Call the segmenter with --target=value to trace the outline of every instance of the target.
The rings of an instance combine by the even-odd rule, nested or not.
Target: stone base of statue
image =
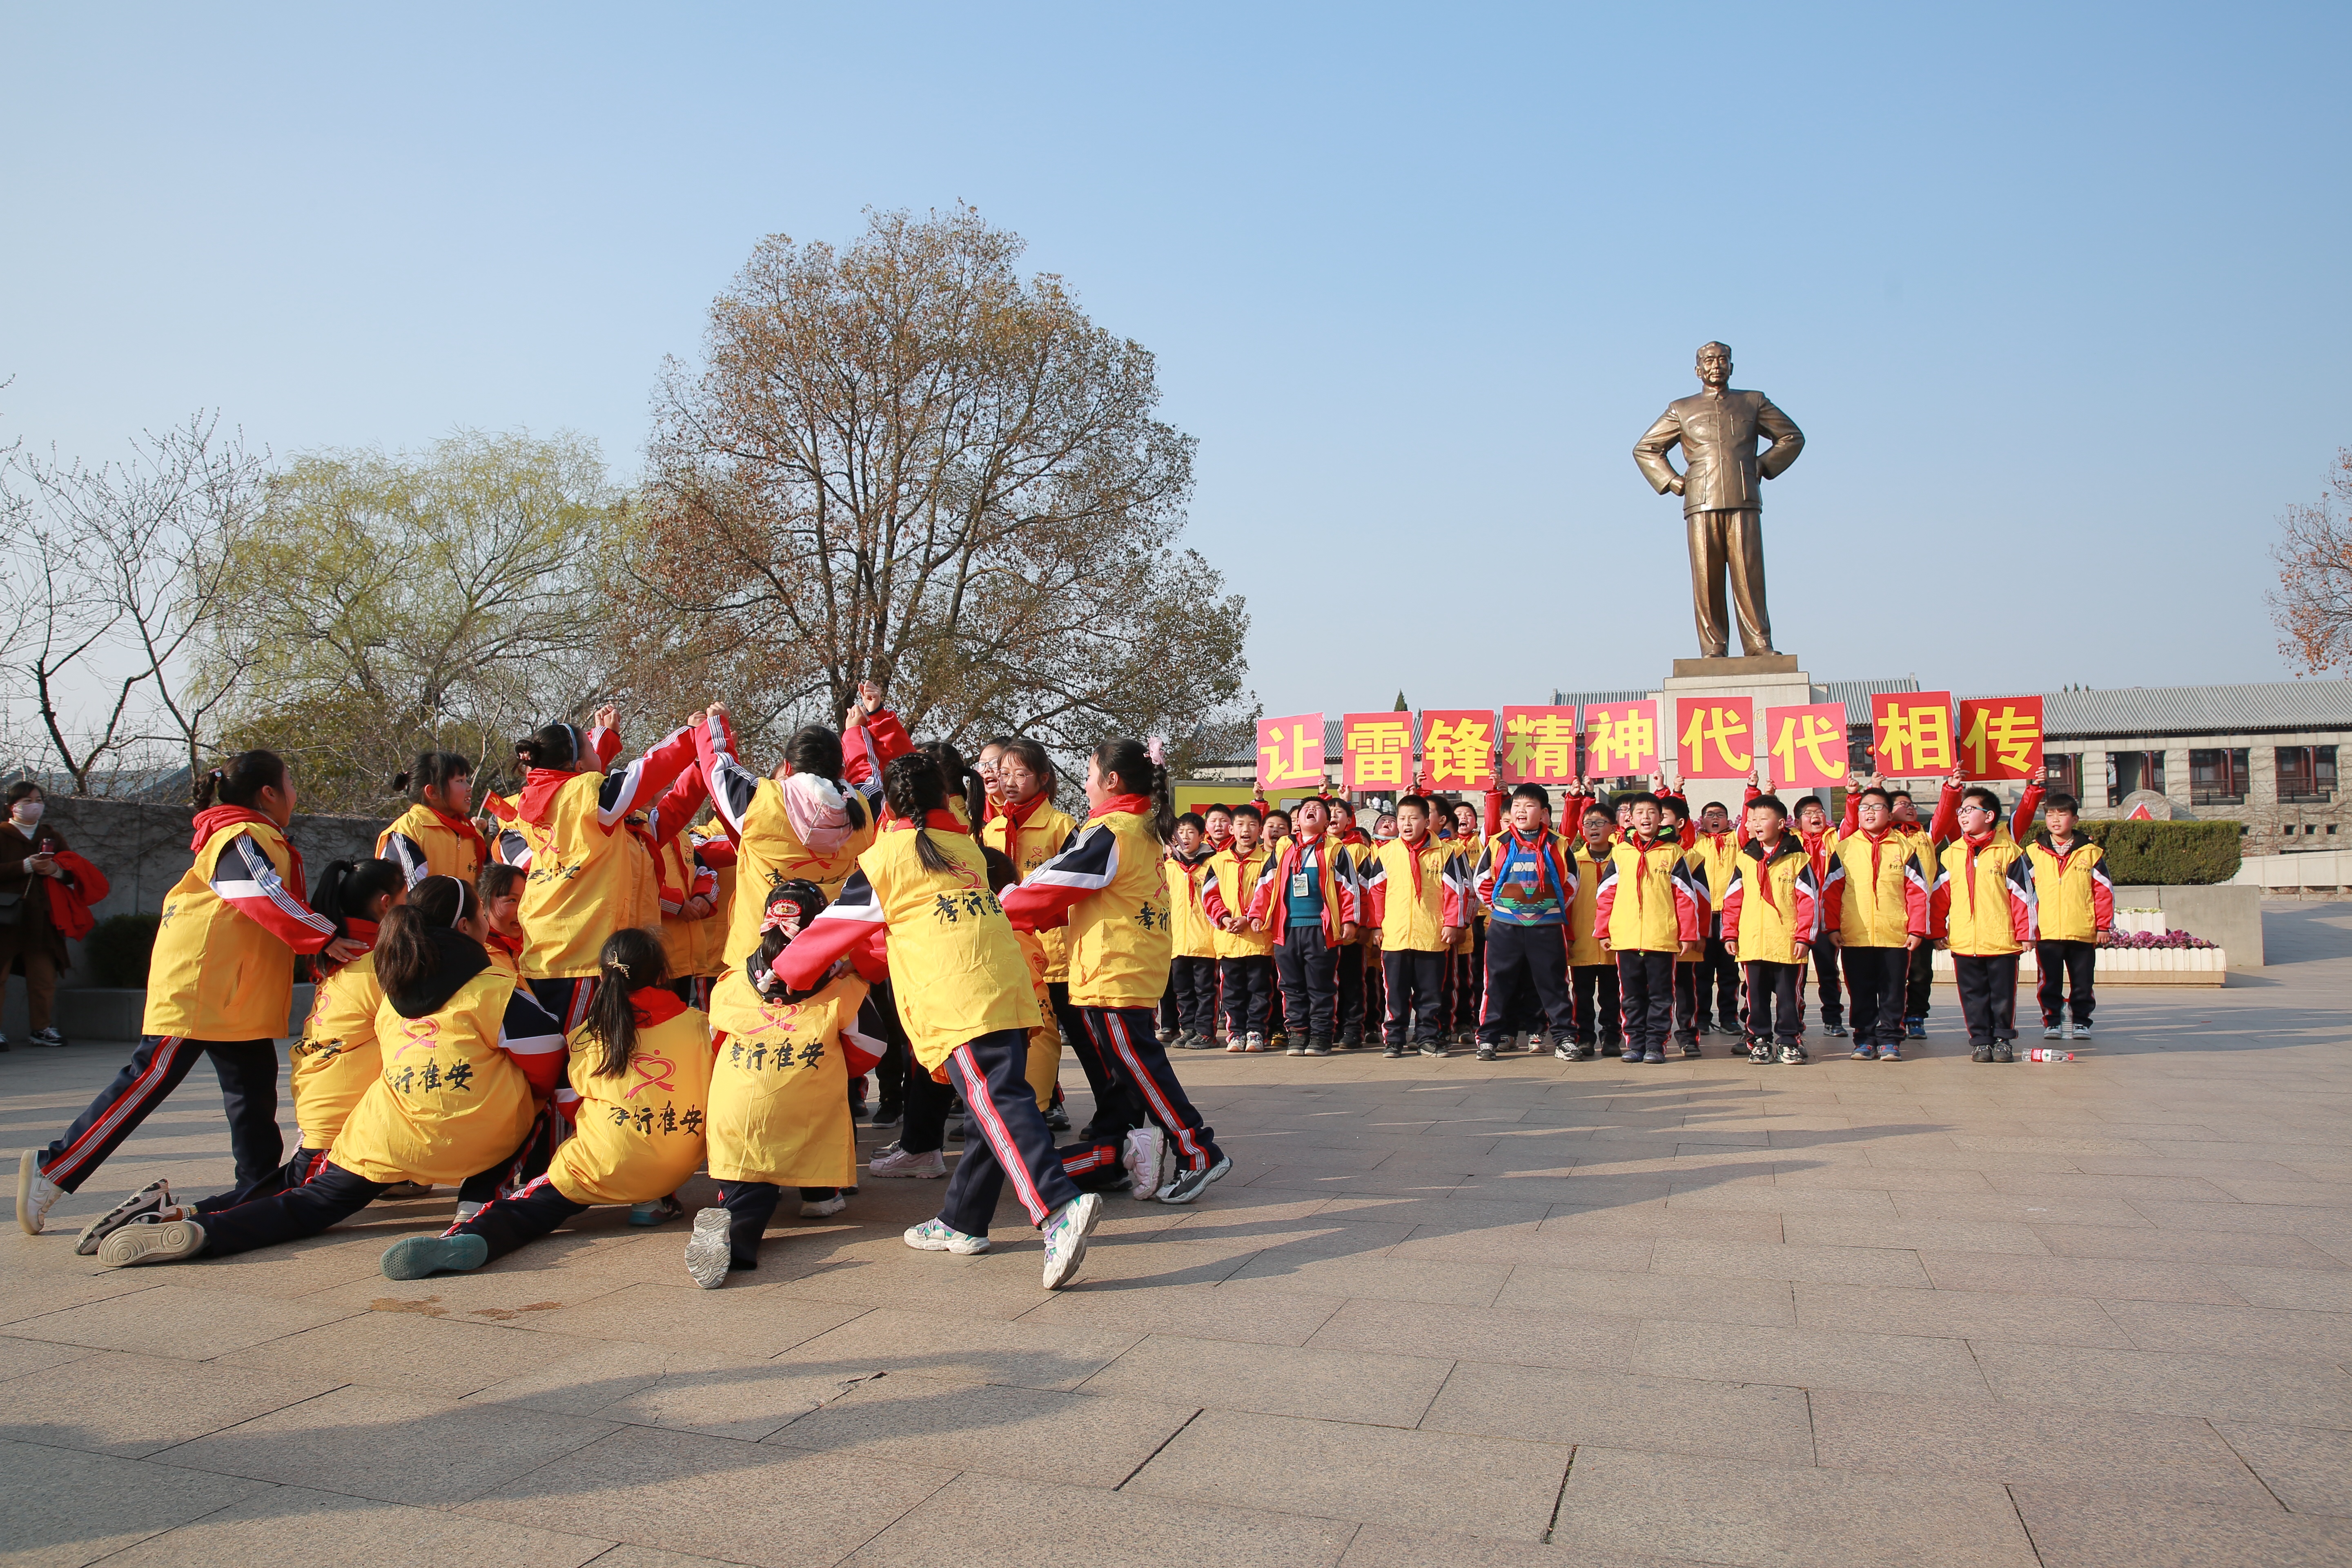
[[[1774,652],[1752,656],[1680,658],[1674,660],[1673,675],[1676,679],[1715,679],[1728,677],[1749,676],[1800,676],[1798,660],[1794,655]]]
[[[1661,741],[1666,762],[1680,773],[1680,738],[1676,720],[1680,699],[1708,697],[1741,697],[1752,700],[1756,726],[1760,732],[1769,708],[1804,705],[1829,700],[1826,693],[1819,693],[1793,654],[1774,654],[1738,658],[1702,658],[1674,660],[1674,674],[1663,682],[1661,692]],[[1685,779],[1684,787],[1695,816],[1707,803],[1724,804],[1736,821],[1740,815],[1747,784],[1743,779]],[[1765,741],[1759,733],[1752,742],[1760,763]],[[1807,792],[1790,792],[1783,798],[1793,809],[1795,795]]]

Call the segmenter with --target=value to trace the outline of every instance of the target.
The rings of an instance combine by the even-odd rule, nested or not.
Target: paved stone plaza
[[[108,1273],[70,1253],[79,1220],[157,1173],[200,1194],[226,1182],[225,1126],[204,1068],[41,1237],[0,1242],[0,1562],[49,1564],[1414,1564],[2197,1565],[2352,1563],[2352,905],[2273,907],[2270,969],[2216,992],[2108,990],[2094,1058],[2058,1066],[1969,1064],[1944,991],[1924,1058],[1759,1068],[1724,1056],[1644,1069],[1601,1062],[1180,1058],[1237,1168],[1195,1209],[1115,1199],[1076,1287],[1045,1295],[1034,1237],[1016,1224],[983,1258],[912,1254],[897,1232],[932,1211],[937,1184],[871,1181],[837,1222],[793,1223],[723,1291],[693,1289],[679,1263],[683,1227],[634,1232],[611,1210],[475,1276],[395,1285],[375,1268],[389,1239],[446,1220],[450,1198],[382,1206],[315,1243],[218,1262]],[[8,1148],[47,1140],[120,1062],[114,1047],[0,1057]]]

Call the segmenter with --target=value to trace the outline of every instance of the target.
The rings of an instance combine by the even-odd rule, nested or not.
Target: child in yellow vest
[[[469,1271],[550,1233],[594,1205],[635,1204],[667,1195],[701,1164],[711,1061],[709,1020],[668,988],[665,952],[655,932],[629,928],[608,939],[600,953],[600,982],[589,1020],[569,1037],[569,1088],[557,1090],[556,1104],[577,1130],[555,1150],[546,1172],[437,1237],[411,1237],[394,1243],[382,1255],[381,1272],[393,1280],[421,1279],[437,1271]]]
[[[489,857],[485,839],[469,816],[473,766],[469,758],[446,751],[420,752],[411,769],[394,776],[392,791],[408,795],[411,805],[379,835],[374,856],[399,863],[410,885],[428,875],[451,876],[473,883]]]
[[[2013,1061],[2015,994],[2021,953],[2037,936],[2037,906],[2032,864],[2024,848],[2000,828],[2001,807],[1997,795],[1980,785],[1965,789],[1957,811],[1958,837],[1943,847],[1930,905],[1931,933],[1953,956],[1954,976],[1975,1062]]]
[[[1255,804],[1244,803],[1231,810],[1231,842],[1212,855],[1202,881],[1202,910],[1215,928],[1214,943],[1227,1031],[1228,1053],[1264,1052],[1275,976],[1271,938],[1263,921],[1253,923],[1247,916],[1250,900],[1275,851],[1261,842],[1262,812]]]
[[[273,1195],[206,1214],[173,1207],[113,1231],[98,1248],[101,1266],[120,1267],[233,1254],[316,1235],[352,1215],[402,1180],[459,1184],[509,1158],[532,1131],[539,1101],[553,1093],[562,1076],[562,1039],[530,994],[489,963],[481,943],[488,928],[473,889],[453,879],[429,878],[413,888],[407,904],[386,912],[374,956],[385,998],[374,1023],[383,1068],[346,1121],[322,1168],[306,1183]]]
[[[321,973],[302,1037],[292,1046],[291,1086],[299,1136],[295,1150],[279,1169],[259,1182],[195,1201],[192,1213],[215,1212],[307,1182],[323,1161],[351,1109],[378,1073],[380,1063],[373,1033],[375,1015],[383,995],[371,952]],[[331,861],[320,874],[315,910],[334,923],[338,934],[373,948],[383,915],[406,900],[407,883],[400,866],[388,860]],[[123,1226],[175,1205],[168,1182],[158,1179],[93,1221],[77,1237],[76,1254],[94,1256],[105,1237]],[[412,1188],[405,1196],[424,1195]]]
[[[1066,848],[1077,824],[1053,799],[1056,773],[1043,746],[1024,737],[1003,737],[998,743],[994,767],[981,770],[995,808],[977,837],[982,844],[1003,852],[1023,878]],[[1058,1065],[1063,1043],[1071,1042],[1076,1020],[1069,1002],[1066,936],[1062,931],[1033,932],[1042,956],[1051,1028],[1033,1040],[1028,1077],[1047,1095],[1045,1105],[1049,1129],[1066,1129],[1070,1122],[1059,1105]],[[1104,1084],[1096,1083],[1097,1068],[1084,1051],[1077,1051],[1099,1108],[1104,1102]]]
[[[1831,824],[1828,810],[1817,796],[1806,795],[1796,803],[1792,827],[1813,868],[1817,885],[1826,889],[1830,861],[1837,840],[1837,831]],[[1824,941],[1812,944],[1812,963],[1825,1036],[1832,1038],[1846,1038],[1840,973],[1839,950],[1834,943]]]
[[[1176,1007],[1175,1030],[1167,1043],[1174,1049],[1213,1045],[1215,1027],[1217,928],[1202,904],[1202,887],[1213,853],[1205,844],[1206,821],[1198,814],[1187,813],[1178,816],[1175,835],[1164,864],[1172,923],[1171,979]]]
[[[284,1164],[283,1140],[277,1124],[278,1037],[289,1033],[295,956],[323,952],[330,962],[345,963],[367,950],[309,906],[301,858],[287,834],[297,799],[292,772],[273,752],[240,752],[198,783],[190,868],[165,895],[150,971],[142,1041],[115,1078],[47,1150],[26,1149],[19,1159],[16,1217],[26,1234],[39,1234],[54,1202],[78,1188],[180,1083],[200,1056],[210,1056],[222,1085],[239,1193],[275,1180]],[[152,1183],[121,1206],[121,1219],[162,1208],[169,1201],[163,1183]]]
[[[1697,1035],[1710,1028],[1738,1040],[1743,1031],[1739,999],[1740,966],[1726,948],[1730,934],[1723,926],[1720,904],[1737,868],[1743,843],[1727,806],[1711,801],[1700,810],[1686,856],[1708,895],[1710,913],[1698,963],[1692,968],[1692,1016],[1686,1046],[1696,1047]],[[1761,793],[1752,780],[1745,789],[1750,801]],[[1708,1024],[1711,999],[1715,1022]]]
[[[1580,830],[1571,850],[1576,872],[1576,902],[1570,923],[1570,966],[1575,1020],[1575,1040],[1572,1056],[1555,1051],[1563,1059],[1593,1057],[1598,1051],[1622,1051],[1623,1041],[1616,965],[1601,946],[1597,930],[1597,902],[1600,882],[1613,848],[1616,834],[1614,811],[1591,800],[1571,796],[1571,805],[1581,801],[1581,811],[1570,819]]]
[[[1372,930],[1371,943],[1381,953],[1387,1002],[1384,1056],[1401,1059],[1410,1043],[1426,1056],[1444,1055],[1444,970],[1466,914],[1468,870],[1454,841],[1430,837],[1433,805],[1423,795],[1406,795],[1396,802],[1399,837],[1371,847],[1361,866],[1362,918]]]
[[[1034,872],[1005,897],[1005,911],[1016,926],[1035,931],[1068,926],[1072,1000],[1092,1043],[1111,1072],[1140,1096],[1158,1131],[1172,1143],[1184,1169],[1157,1190],[1160,1202],[1189,1203],[1232,1167],[1178,1080],[1154,1028],[1154,1009],[1167,984],[1173,931],[1162,865],[1165,841],[1173,834],[1175,814],[1158,743],[1124,739],[1102,742],[1089,757],[1086,789],[1091,814],[1068,849]],[[1139,1191],[1151,1185],[1165,1144],[1140,1127],[1121,1139],[1122,1157]]]
[[[516,807],[516,826],[529,847],[529,871],[520,915],[530,938],[521,956],[521,973],[541,1003],[567,1032],[584,1022],[593,994],[603,942],[614,930],[658,925],[659,911],[647,851],[626,824],[631,813],[654,807],[675,780],[696,763],[698,726],[677,731],[625,768],[604,773],[607,751],[617,754],[614,709],[597,713],[597,729],[587,736],[570,724],[550,724],[516,743],[516,759],[527,771]]]
[[[1927,944],[1930,886],[1927,866],[1913,837],[1898,830],[1889,793],[1869,784],[1848,795],[1849,829],[1842,830],[1831,848],[1825,887],[1824,937],[1840,951],[1840,966],[1850,995],[1854,1060],[1874,1059],[1883,1046],[1899,1051],[1906,1036],[1905,997],[1913,954]]]
[[[1775,795],[1757,794],[1748,798],[1738,856],[1727,874],[1719,920],[1726,950],[1741,966],[1748,1002],[1748,1058],[1752,1063],[1770,1062],[1776,1042],[1780,1063],[1795,1066],[1808,1059],[1802,1045],[1801,987],[1810,950],[1822,931],[1820,889],[1803,846],[1787,828],[1785,805]]]
[[[2016,837],[2026,847],[2036,892],[2039,935],[2037,941],[2038,996],[2045,1039],[2089,1040],[2094,1008],[2096,951],[2109,941],[2114,918],[2114,889],[2102,848],[2079,832],[2079,804],[2074,795],[2061,792],[2049,795],[2042,831],[2027,837],[2033,818],[2032,788],[2016,816]]]
[[[1660,798],[1646,791],[1629,796],[1629,832],[1612,848],[1595,898],[1596,930],[1601,949],[1617,963],[1625,1034],[1622,1061],[1661,1063],[1672,1023],[1677,961],[1696,949],[1707,910],[1706,894],[1686,862],[1679,837],[1661,829]]]
[[[814,990],[835,960],[884,938],[896,1007],[918,1069],[944,1077],[962,1094],[973,1132],[948,1185],[940,1215],[908,1230],[904,1240],[917,1250],[984,1252],[992,1212],[1006,1179],[1045,1242],[1044,1284],[1055,1289],[1075,1275],[1100,1212],[1099,1196],[1077,1191],[1064,1171],[1024,1074],[1029,1033],[1041,1017],[1027,963],[989,881],[981,847],[949,806],[948,784],[930,757],[916,754],[896,758],[883,769],[884,801],[893,815],[889,828],[862,855],[838,897],[773,961],[772,973],[793,990]]]
[[[803,1216],[819,1217],[840,1209],[839,1190],[855,1180],[856,1147],[842,1095],[846,1079],[877,1059],[882,1045],[864,1021],[870,984],[855,965],[863,963],[879,973],[878,958],[864,952],[837,960],[809,992],[786,987],[774,974],[774,961],[825,907],[825,896],[814,883],[795,878],[770,891],[761,920],[761,946],[715,991],[708,1164],[719,1191],[719,1205],[699,1211],[685,1255],[688,1273],[703,1289],[717,1289],[730,1269],[755,1269],[760,1244],[787,1186],[833,1195],[833,1202],[803,1200]]]

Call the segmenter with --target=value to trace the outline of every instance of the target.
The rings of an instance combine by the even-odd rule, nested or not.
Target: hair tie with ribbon
[[[760,929],[762,935],[771,931],[782,931],[789,939],[796,936],[801,927],[801,914],[797,906],[787,901],[772,906],[763,915]]]
[[[1146,747],[1149,759],[1155,767],[1165,766],[1167,743],[1165,736],[1154,735],[1147,739]]]

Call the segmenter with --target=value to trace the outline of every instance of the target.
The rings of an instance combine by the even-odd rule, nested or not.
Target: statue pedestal
[[[1752,739],[1758,762],[1769,767],[1762,731],[1769,708],[1803,705],[1829,700],[1817,691],[1793,655],[1776,654],[1747,658],[1676,659],[1673,675],[1662,684],[1662,755],[1680,772],[1678,704],[1680,699],[1732,696],[1751,699],[1758,732]],[[1722,803],[1738,821],[1747,786],[1743,779],[1683,779],[1694,816],[1709,803]],[[1793,807],[1793,797],[1782,796]]]

